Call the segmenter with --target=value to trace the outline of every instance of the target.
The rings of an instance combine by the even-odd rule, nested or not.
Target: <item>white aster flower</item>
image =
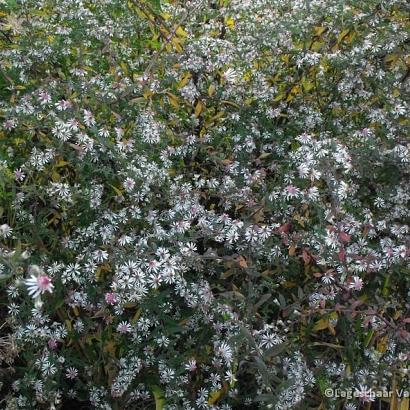
[[[353,289],[354,290],[359,291],[361,290],[363,286],[363,282],[361,278],[357,276],[353,276],[349,282],[348,285],[349,289]]]
[[[8,238],[12,233],[12,229],[9,225],[5,224],[4,224],[0,226],[0,238]]]
[[[30,278],[25,281],[25,283],[28,289],[28,293],[34,298],[38,298],[42,294],[46,292],[52,293],[54,287],[48,275],[42,274],[36,276],[31,274]]]
[[[229,68],[224,72],[223,77],[224,80],[229,83],[233,83],[237,80],[238,76],[238,74],[233,68]]]

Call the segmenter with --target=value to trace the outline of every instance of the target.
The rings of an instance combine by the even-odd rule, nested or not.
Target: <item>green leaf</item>
[[[162,410],[164,407],[166,403],[163,392],[159,386],[156,385],[152,387],[152,391],[155,401],[155,409],[158,410]]]
[[[156,11],[160,11],[161,9],[161,1],[159,0],[148,0],[148,1],[153,7]]]

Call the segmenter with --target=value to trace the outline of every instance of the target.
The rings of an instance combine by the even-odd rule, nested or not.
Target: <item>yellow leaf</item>
[[[356,32],[351,32],[345,39],[349,44],[353,42],[356,37]]]
[[[313,51],[319,51],[323,45],[324,43],[320,41],[314,41],[311,46],[310,49]]]
[[[225,104],[230,105],[236,108],[240,109],[240,106],[237,104],[233,102],[226,100],[222,100],[221,102]]]
[[[145,98],[143,97],[138,97],[133,99],[132,100],[131,98],[130,103],[134,104],[144,102],[145,104]]]
[[[122,191],[118,188],[112,185],[110,185],[113,189],[117,195],[118,196],[122,196]]]
[[[219,389],[221,390],[215,391],[210,393],[208,399],[208,403],[209,405],[213,405],[217,403],[225,393],[224,389]]]
[[[232,29],[235,27],[235,20],[231,17],[226,17],[225,20],[226,27],[227,26]]]
[[[171,93],[167,92],[167,95],[170,103],[173,107],[178,109],[179,107],[179,100],[177,96]]]
[[[396,310],[398,311],[395,311],[393,315],[393,319],[396,320],[400,318],[403,312],[400,310]]]
[[[189,81],[192,76],[190,72],[189,72],[185,74],[178,83],[178,88],[181,88],[188,84]]]
[[[98,267],[95,273],[96,280],[97,282],[101,281],[102,277],[102,271],[101,267]]]
[[[399,58],[399,55],[397,53],[394,53],[387,55],[384,60],[387,63],[392,63],[392,64],[396,63]]]
[[[400,399],[399,406],[398,410],[409,410],[409,398],[406,397],[401,400]]]
[[[284,55],[280,55],[282,56],[280,57],[283,62],[288,63],[289,63],[289,55],[287,54],[282,54]]]
[[[142,311],[142,310],[143,309],[139,308],[133,317],[131,321],[132,324],[133,322],[133,324],[137,322],[141,315]]]
[[[276,102],[280,101],[281,100],[285,97],[285,94],[281,93],[279,94],[275,97],[273,101]]]
[[[264,221],[264,208],[260,208],[253,214],[253,218],[254,222],[259,223]]]
[[[215,94],[216,88],[214,84],[210,84],[209,88],[208,89],[208,96],[211,97]]]
[[[300,87],[301,86],[297,85],[293,87],[292,88],[290,92],[293,94],[296,94],[300,92]]]
[[[387,350],[388,342],[388,338],[389,337],[385,336],[381,338],[380,338],[378,342],[377,343],[377,351],[381,352],[379,353],[383,353]]]
[[[319,26],[315,26],[317,27],[314,27],[314,32],[316,36],[320,36],[322,34],[326,31],[326,27]]]
[[[314,88],[314,84],[311,82],[307,80],[302,80],[301,84],[302,86],[305,91],[309,91],[313,89]]]
[[[369,346],[375,332],[373,328],[372,330],[369,331],[366,337],[364,342],[364,346],[367,347]]]
[[[338,315],[336,311],[334,311],[329,314],[329,318],[334,320],[337,319],[338,319]]]
[[[56,211],[54,211],[53,216],[48,222],[48,225],[55,224],[53,225],[57,225],[59,221],[61,218],[61,214]]]
[[[61,178],[61,176],[55,171],[53,171],[51,177],[53,181],[54,182],[58,182]]]
[[[210,124],[211,124],[219,119],[220,119],[224,116],[225,112],[223,111],[218,112],[217,114],[210,118],[209,123]]]
[[[178,53],[182,53],[183,49],[181,45],[181,42],[179,38],[175,37],[173,37],[171,41],[172,44]]]
[[[137,306],[137,303],[133,302],[127,302],[129,303],[125,303],[123,306],[123,307],[128,309],[129,308],[133,308]]]
[[[245,73],[243,77],[243,78],[245,81],[249,81],[252,77],[252,71],[249,71]]]
[[[344,29],[339,35],[337,39],[338,44],[340,42],[349,34],[350,30],[351,29]]]
[[[395,97],[401,96],[400,95],[400,91],[396,88],[392,91],[392,95]]]
[[[67,320],[69,319],[65,320],[65,324],[67,329],[69,332],[72,331],[72,327],[71,320]]]
[[[184,38],[187,37],[188,34],[186,32],[181,26],[179,26],[176,31],[175,33],[180,37]]]
[[[165,21],[168,21],[171,17],[172,16],[168,13],[164,12],[160,14],[162,18],[164,18]]]
[[[259,155],[259,159],[261,159],[261,160],[266,158],[270,156],[272,154],[268,152],[262,152],[260,156]]]
[[[147,99],[153,95],[153,92],[149,90],[146,90],[143,94],[144,98]]]
[[[329,321],[328,328],[329,332],[334,336],[336,335],[336,332],[334,327]]]
[[[398,386],[396,378],[394,376],[393,380],[392,391],[393,393],[390,399],[390,410],[397,410],[398,406],[398,398],[397,396]]]
[[[126,64],[123,62],[122,62],[119,64],[123,71],[126,76],[130,75],[129,74],[128,68]]]
[[[301,214],[296,213],[292,216],[294,217],[292,218],[298,222],[300,226],[304,227],[305,225],[305,224],[301,216],[299,215]]]
[[[329,322],[327,319],[321,319],[316,322],[314,328],[313,326],[313,331],[318,331],[323,330],[328,328]]]
[[[203,110],[204,108],[204,106],[202,102],[200,101],[198,101],[195,108],[195,112],[194,113],[195,117],[199,117],[199,116]]]
[[[56,167],[64,167],[64,166],[69,164],[70,163],[64,160],[61,160],[57,162]]]

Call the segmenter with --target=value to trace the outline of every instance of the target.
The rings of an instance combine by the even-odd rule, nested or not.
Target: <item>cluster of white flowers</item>
[[[339,0],[169,1],[140,2],[115,0],[93,2],[58,0],[18,0],[19,10],[8,1],[0,42],[0,61],[7,87],[0,91],[0,145],[7,144],[0,162],[0,272],[9,300],[6,330],[18,343],[20,364],[6,381],[7,410],[86,404],[101,409],[161,406],[165,409],[297,408],[304,399],[320,397],[324,385],[339,386],[389,384],[397,373],[408,383],[408,274],[410,249],[409,226],[409,144],[403,137],[408,131],[406,47],[405,0],[394,0],[382,5],[366,0],[342,8]]]

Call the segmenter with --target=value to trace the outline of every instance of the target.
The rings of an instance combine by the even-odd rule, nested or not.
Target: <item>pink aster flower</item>
[[[116,302],[116,297],[115,293],[111,292],[107,292],[105,295],[105,300],[107,304],[109,304],[114,305]]]
[[[50,339],[47,344],[48,344],[48,347],[52,350],[53,350],[57,349],[58,345],[56,340],[54,339]]]
[[[48,292],[52,293],[54,287],[51,280],[46,274],[41,274],[37,276],[31,274],[31,277],[25,281],[25,283],[28,289],[28,293],[34,298],[36,298],[47,291]]]

